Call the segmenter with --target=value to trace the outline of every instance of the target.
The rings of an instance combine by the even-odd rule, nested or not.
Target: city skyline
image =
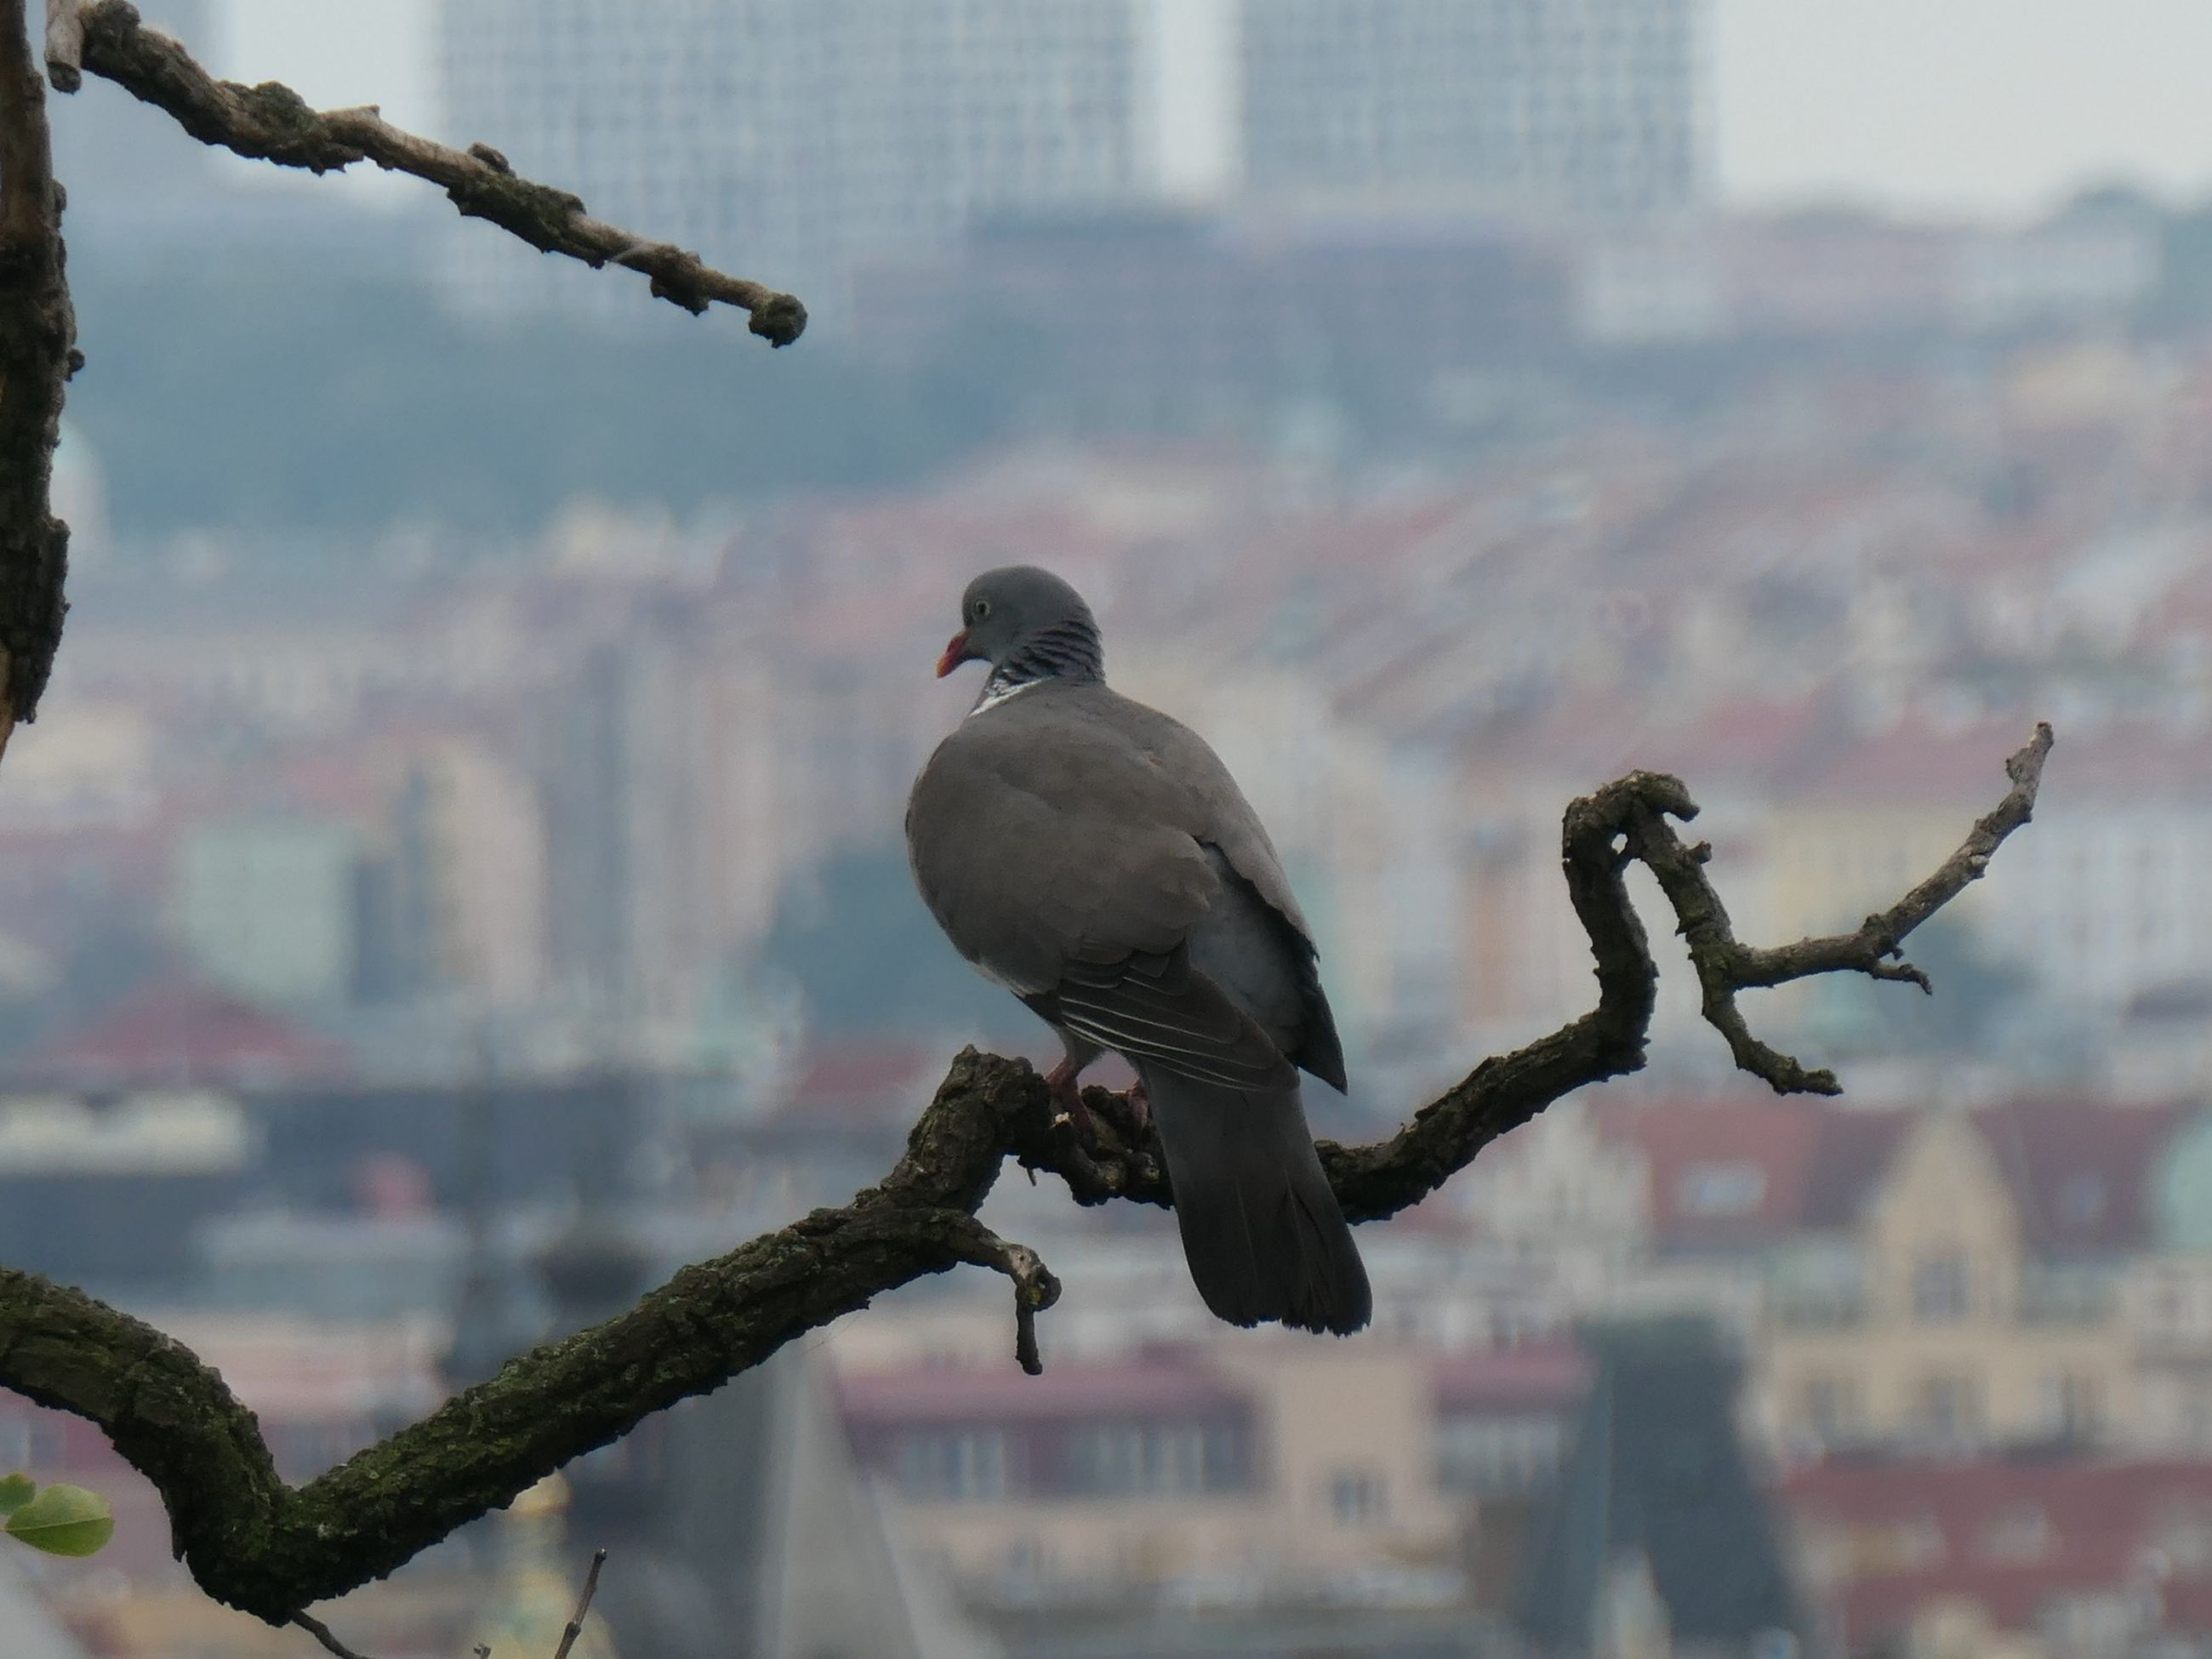
[[[2185,198],[2212,190],[2212,125],[2203,118],[2193,69],[2212,53],[2212,12],[2192,0],[1955,0],[1940,10],[1887,0],[1842,8],[1807,0],[1711,0],[1717,182],[1723,205],[1753,208],[1848,198],[1918,215],[2014,216],[2041,211],[2081,185],[2119,176]],[[221,0],[224,20],[206,49],[221,71],[246,80],[286,77],[319,105],[376,101],[400,125],[438,127],[433,0]],[[1194,119],[1177,159],[1177,177],[1203,180],[1207,126]],[[406,181],[373,177],[356,185],[387,202],[409,191]],[[240,176],[268,182],[274,175],[237,163]]]
[[[551,1653],[602,1659],[2212,1659],[2212,199],[2093,195],[2011,222],[1854,210],[1835,192],[1887,176],[1924,204],[1966,179],[2198,178],[2203,121],[2175,90],[2212,27],[2154,0],[142,0],[215,70],[500,150],[607,222],[550,209],[503,235],[480,197],[365,177],[274,191],[176,130],[177,77],[136,75],[129,9],[99,11],[86,95],[9,112],[70,196],[11,170],[19,265],[0,302],[17,465],[0,487],[0,1659]],[[1203,1293],[1184,1126],[1254,1173],[1220,1220],[1255,1278],[1314,1223],[1356,1218],[1364,1291],[1255,1305]],[[975,574],[1036,564],[1079,591],[1109,678],[994,711],[936,664],[952,629],[1012,669],[1051,628]],[[1099,1036],[1205,1079],[1276,1070],[1189,1113],[1109,1052],[1080,1110],[1041,1079],[1109,941],[1136,937],[1146,994]],[[789,352],[634,269],[633,232],[803,295],[811,324]],[[975,904],[1018,935],[1018,1000],[963,962],[932,866],[977,859]],[[1019,713],[1091,709],[1146,752],[1152,784],[1117,791],[1093,731]],[[933,800],[948,740],[1017,785]],[[1747,157],[1826,211],[1746,208]],[[1237,1326],[1314,1306],[1346,1340]],[[1254,1118],[1298,1060],[1300,1113]],[[0,44],[38,58],[21,8]]]

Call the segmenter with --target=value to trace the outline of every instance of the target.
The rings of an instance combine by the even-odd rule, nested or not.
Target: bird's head
[[[1018,684],[1050,677],[1103,679],[1103,653],[1097,623],[1083,598],[1061,578],[1035,566],[1012,566],[985,572],[969,583],[962,598],[960,630],[951,637],[936,666],[941,678],[965,662],[981,660],[989,665],[992,680]]]

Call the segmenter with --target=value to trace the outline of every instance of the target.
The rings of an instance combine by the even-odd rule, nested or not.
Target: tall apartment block
[[[1154,107],[1141,63],[1157,0],[446,0],[440,21],[440,59],[450,136],[495,143],[524,173],[575,191],[600,217],[697,250],[711,263],[804,293],[817,310],[833,310],[846,275],[860,260],[944,244],[978,216],[1109,209],[1154,196],[1162,173]],[[496,308],[559,289],[580,300],[588,286],[503,239],[476,235],[456,245],[460,300]]]
[[[1176,204],[1442,209],[1518,216],[1638,214],[1692,206],[1705,188],[1701,0],[442,0],[439,45],[449,138],[495,143],[526,174],[577,191],[602,218],[696,249],[712,263],[801,292],[825,322],[842,308],[855,268],[948,246],[980,218],[1098,216]],[[642,286],[607,283],[496,236],[456,238],[458,298],[495,311],[555,296],[584,307],[646,309]]]
[[[1707,173],[1702,0],[1244,0],[1238,54],[1244,188],[1256,195],[1308,202],[1460,208],[1535,216],[1647,214],[1693,207],[1705,197]]]

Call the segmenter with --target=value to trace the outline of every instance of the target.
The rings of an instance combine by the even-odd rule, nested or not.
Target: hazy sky
[[[2035,210],[2086,178],[2125,175],[2172,191],[2212,194],[2212,0],[1712,0],[1719,171],[1724,196],[1742,204],[1846,196],[1912,209],[2008,214]],[[434,0],[224,0],[228,28],[215,52],[234,78],[289,78],[318,104],[380,101],[392,119],[432,125],[436,115],[427,32]],[[498,143],[498,134],[457,135]]]

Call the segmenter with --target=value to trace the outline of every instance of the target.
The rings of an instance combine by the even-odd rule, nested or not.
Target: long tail
[[[1295,1082],[1283,1090],[1244,1091],[1181,1076],[1154,1065],[1139,1066],[1163,1145],[1187,1261],[1200,1295],[1217,1316],[1242,1327],[1271,1321],[1318,1332],[1349,1334],[1366,1325],[1371,1314],[1371,1294],[1363,1263],[1317,1158]]]

